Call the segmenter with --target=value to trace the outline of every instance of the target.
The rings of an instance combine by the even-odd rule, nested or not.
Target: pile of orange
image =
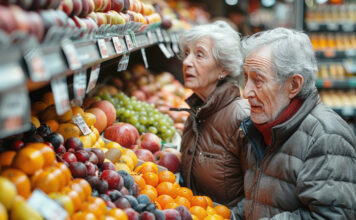
[[[229,219],[231,214],[230,210],[225,205],[218,205],[214,207],[213,201],[210,197],[206,196],[193,195],[193,193],[189,188],[181,187],[176,181],[175,175],[169,171],[164,171],[158,172],[158,168],[156,164],[151,162],[146,162],[135,168],[134,171],[133,177],[140,190],[140,194],[145,194],[150,198],[151,202],[155,202],[159,209],[173,209],[181,205],[185,206],[190,212],[194,220],[218,220]]]

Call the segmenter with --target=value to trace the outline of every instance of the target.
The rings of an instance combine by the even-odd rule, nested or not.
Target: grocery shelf
[[[320,78],[316,80],[316,87],[319,88],[326,88],[341,89],[345,89],[356,88],[356,77],[348,77],[350,78],[340,79],[320,79]]]
[[[333,110],[341,116],[344,117],[352,117],[356,115],[356,108],[352,106],[344,106],[342,107],[332,107]]]
[[[316,22],[307,22],[305,26],[306,26],[306,30],[309,32],[352,32],[356,31],[356,23],[347,22],[343,23],[327,22],[318,23]]]
[[[356,50],[351,49],[347,50],[338,50],[328,49],[326,50],[319,50],[315,51],[315,54],[317,58],[332,59],[343,58],[347,58],[356,57]]]

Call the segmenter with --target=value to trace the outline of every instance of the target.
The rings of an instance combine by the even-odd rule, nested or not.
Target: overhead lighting
[[[238,0],[225,0],[225,2],[227,5],[231,5],[232,6],[237,4],[238,2]]]
[[[275,0],[261,0],[262,5],[265,7],[269,7],[273,6],[276,2]]]

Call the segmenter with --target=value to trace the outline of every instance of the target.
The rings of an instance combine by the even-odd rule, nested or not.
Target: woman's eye
[[[199,57],[203,57],[204,56],[203,53],[199,52],[200,53],[197,53],[198,58]]]

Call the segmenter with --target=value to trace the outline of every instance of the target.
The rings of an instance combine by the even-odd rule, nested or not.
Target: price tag
[[[52,80],[51,83],[51,87],[53,92],[56,109],[57,114],[60,115],[64,114],[66,112],[70,109],[69,101],[67,84],[65,75],[64,77],[58,77]]]
[[[27,201],[28,205],[39,212],[43,218],[47,219],[56,220],[64,220],[67,218],[68,214],[64,208],[59,204],[46,195],[46,194],[39,190],[35,190],[31,195],[31,196]]]
[[[173,43],[172,48],[175,53],[178,54],[180,53],[179,48],[177,43]]]
[[[170,43],[166,43],[166,47],[169,52],[171,55],[171,57],[174,57],[175,54],[172,49],[170,45]]]
[[[169,59],[171,56],[170,52],[168,51],[166,47],[163,43],[159,43],[159,47],[164,54],[167,59]]]
[[[80,114],[77,114],[73,119],[74,124],[76,124],[82,132],[84,135],[88,135],[89,134],[92,132],[91,130],[86,123],[83,118]]]
[[[341,108],[341,112],[343,116],[353,116],[354,114],[354,108],[350,106],[345,106]]]
[[[120,40],[119,41],[118,37],[112,37],[112,39],[116,53],[119,54],[120,54],[124,51],[123,50]]]
[[[326,25],[328,30],[333,31],[337,31],[339,27],[340,26],[336,23],[327,23]]]
[[[345,55],[348,57],[352,57],[356,56],[356,50],[348,49],[346,50],[345,51]]]
[[[145,48],[141,48],[141,52],[144,63],[146,69],[148,69],[149,66],[148,63],[145,51]]]
[[[41,51],[39,48],[34,48],[29,51],[24,57],[25,61],[27,65],[31,80],[35,82],[37,82],[49,80],[50,76],[46,68]]]
[[[13,62],[15,63],[4,64],[0,65],[0,90],[5,90],[15,86],[23,84],[25,81],[25,76],[23,70],[19,64],[20,63]]]
[[[130,30],[129,33],[131,37],[134,47],[138,47],[138,45],[135,34],[134,32]]]
[[[30,103],[27,91],[25,87],[19,87],[16,89],[12,89],[5,92],[0,95],[0,138],[5,137],[12,134],[21,132],[27,129],[26,123],[30,121],[30,113],[28,110],[30,107]]]
[[[324,51],[324,56],[330,58],[335,57],[335,51],[331,49],[328,49]]]
[[[319,25],[320,24],[314,23],[309,22],[308,24],[307,22],[307,27],[309,31],[318,31],[319,29]]]
[[[108,55],[108,50],[106,44],[105,39],[98,39],[97,44],[98,42],[98,47],[102,58],[106,58],[110,55]]]
[[[355,27],[354,29],[354,24],[352,23],[342,23],[341,28],[342,26],[342,30],[346,32],[350,32],[354,31]]]
[[[163,42],[164,41],[161,31],[162,30],[158,28],[157,30],[156,28],[156,31],[158,39],[159,42]]]
[[[154,44],[152,35],[151,31],[148,31],[147,34],[149,42],[149,44],[153,44],[153,42]]]
[[[86,85],[87,79],[86,70],[83,71],[78,73],[76,73],[74,74],[73,81],[74,94],[76,99],[80,100],[84,98],[86,90]]]
[[[166,41],[167,42],[171,42],[171,40],[168,33],[166,33],[168,32],[164,30],[163,33],[165,42]]]
[[[93,66],[91,70],[88,86],[86,92],[87,93],[91,91],[96,85],[97,80],[99,76],[100,70],[100,64]]]
[[[133,48],[133,43],[132,43],[130,35],[125,35],[126,44],[129,51],[131,51]]]
[[[124,54],[120,61],[118,65],[118,69],[117,70],[118,72],[126,70],[129,62],[129,54]]]
[[[75,48],[73,44],[69,43],[66,43],[62,45],[62,49],[64,53],[70,69],[72,70],[76,70],[80,68],[82,66],[78,58],[76,49]]]

